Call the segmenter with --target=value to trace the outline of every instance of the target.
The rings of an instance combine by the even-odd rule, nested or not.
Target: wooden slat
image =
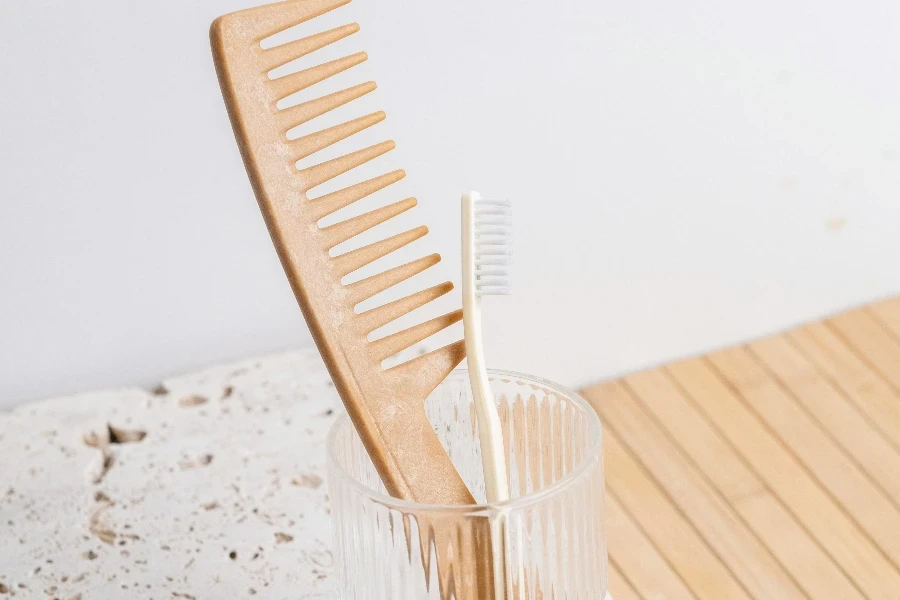
[[[684,582],[625,511],[615,496],[608,492],[605,504],[608,542],[610,563],[616,566],[645,600],[665,599],[670,600],[695,600],[696,598]]]
[[[753,342],[748,346],[751,352],[836,441],[856,462],[889,498],[900,499],[900,452],[889,443],[863,414],[855,407],[851,401],[817,371],[815,366],[794,346],[786,336],[780,335]]]
[[[841,390],[868,419],[871,424],[896,448],[900,448],[900,396],[870,367],[859,358],[835,332],[823,323],[817,323],[789,332],[787,335],[803,354],[815,364],[820,373]]]
[[[582,391],[603,420],[608,505],[611,592],[623,600],[705,599],[711,598],[875,600],[900,597],[900,297],[883,301],[793,331],[594,386]]]
[[[706,543],[723,562],[752,598],[775,597],[786,600],[806,597],[772,555],[726,502],[714,489],[641,407],[621,383],[613,382],[585,390],[584,395],[600,415],[608,435],[611,430],[663,488],[684,516],[690,521]]]
[[[867,595],[874,598],[888,598],[900,588],[900,572],[876,547],[872,541],[810,475],[806,469],[785,447],[782,441],[772,434],[716,374],[709,363],[701,359],[693,359],[670,365],[669,371],[716,427],[730,442],[759,476],[838,563],[845,573],[851,574],[858,587]]]
[[[900,339],[900,297],[873,303],[869,308],[870,313],[886,327],[892,334],[895,338]]]
[[[614,433],[607,429],[604,433],[604,449],[607,468],[606,483],[611,492],[619,499],[626,510],[699,600],[749,599],[750,596],[687,520],[676,508],[659,486],[625,448]]]
[[[859,309],[835,317],[828,322],[857,352],[863,360],[872,366],[896,391],[900,391],[900,343],[894,335],[886,328],[884,324],[877,320],[865,309]]]
[[[869,536],[897,566],[900,562],[900,511],[831,438],[826,435],[822,430],[782,387],[762,368],[744,348],[735,348],[713,353],[708,358],[718,371],[746,402],[746,404],[799,459],[820,483],[824,485]]]
[[[608,565],[608,571],[609,591],[616,600],[642,600],[642,598],[626,578],[622,574],[613,562]]]
[[[643,406],[670,435],[717,489],[721,492],[742,518],[811,598],[835,597],[860,600],[863,596],[825,551],[808,533],[749,467],[729,443],[694,406],[663,368],[626,377],[624,382]]]
[[[687,455],[691,457],[732,504],[736,504],[743,498],[768,493],[765,485],[734,450],[731,444],[715,430],[706,418],[693,406],[664,369],[659,369],[625,377],[624,382],[636,395],[647,409],[678,442]]]

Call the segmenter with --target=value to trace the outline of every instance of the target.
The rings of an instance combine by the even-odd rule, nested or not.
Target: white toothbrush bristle
[[[480,296],[491,295],[508,295],[512,293],[509,267],[512,263],[511,204],[506,200],[480,199],[474,202],[475,280],[476,294]]]

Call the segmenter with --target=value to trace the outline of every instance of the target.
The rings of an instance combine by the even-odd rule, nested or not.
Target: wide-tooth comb
[[[382,361],[462,319],[460,310],[372,342],[367,337],[374,330],[451,291],[452,283],[441,284],[357,315],[354,309],[359,303],[435,265],[441,257],[431,255],[345,286],[341,278],[427,234],[427,228],[421,226],[333,258],[328,253],[335,246],[413,207],[417,200],[409,198],[327,227],[319,227],[317,221],[405,177],[403,170],[393,171],[311,200],[309,190],[393,150],[394,142],[387,141],[299,170],[294,164],[385,119],[380,111],[289,141],[286,132],[375,90],[375,83],[368,82],[284,109],[277,108],[278,100],[312,86],[367,60],[361,52],[271,80],[269,71],[355,33],[360,27],[350,24],[265,50],[260,42],[267,37],[346,4],[350,0],[291,0],[221,16],[211,27],[211,43],[220,84],[244,163],[278,254],[317,345],[356,428],[390,495],[426,504],[474,504],[474,500],[436,436],[424,412],[424,400],[464,357],[464,343],[459,341],[389,369],[382,368]]]

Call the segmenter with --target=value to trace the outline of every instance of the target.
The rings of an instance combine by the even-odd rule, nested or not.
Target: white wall
[[[404,258],[436,250],[446,255],[446,276],[457,279],[457,198],[465,188],[513,198],[516,213],[517,295],[489,301],[487,341],[492,365],[526,371],[573,385],[779,329],[855,303],[900,291],[900,3],[890,0],[857,3],[760,0],[722,3],[611,0],[604,2],[358,0],[321,21],[321,27],[359,20],[364,31],[319,58],[367,49],[372,60],[329,86],[378,79],[379,92],[337,116],[347,118],[384,106],[389,119],[342,150],[391,136],[400,147],[378,170],[403,166],[410,177],[378,200],[416,195],[422,203],[404,223],[427,222],[434,233]],[[150,385],[162,376],[216,361],[309,343],[309,337],[276,260],[234,146],[209,58],[206,30],[213,17],[246,4],[240,0],[126,2],[107,0],[6,0],[0,3],[0,244],[0,407],[41,396],[123,384]]]

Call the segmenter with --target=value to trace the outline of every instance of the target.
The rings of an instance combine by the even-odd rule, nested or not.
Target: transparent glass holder
[[[497,505],[447,506],[422,505],[389,497],[347,415],[336,420],[328,439],[328,483],[335,529],[337,590],[340,600],[599,600],[608,599],[601,427],[596,414],[580,396],[555,384],[531,376],[501,371],[488,371],[503,425],[512,499]],[[426,399],[425,412],[456,468],[479,503],[485,500],[480,448],[467,370],[456,370]],[[490,591],[466,583],[466,568],[485,563],[492,561]]]

